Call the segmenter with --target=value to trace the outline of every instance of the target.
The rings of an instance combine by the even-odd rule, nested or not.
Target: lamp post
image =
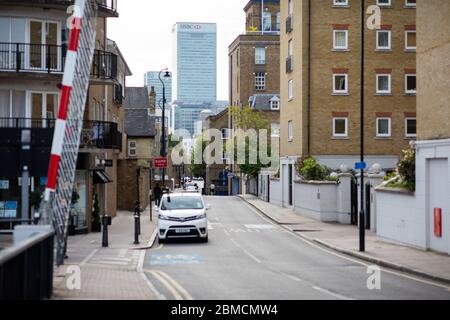
[[[166,144],[165,119],[165,106],[166,102],[165,89],[165,84],[161,77],[161,75],[164,71],[164,78],[166,79],[170,78],[170,73],[167,68],[165,68],[159,72],[159,79],[162,84],[163,88],[163,96],[162,115],[161,136],[161,143],[160,156],[163,157],[167,157]],[[163,188],[165,185],[165,169],[162,169],[162,180]]]
[[[359,251],[364,253],[365,249],[365,222],[364,195],[365,191],[364,180],[365,159],[364,154],[364,116],[365,110],[364,99],[365,71],[364,73],[365,61],[365,0],[362,0],[361,3],[361,81],[361,88],[360,97],[361,101],[360,112],[360,167],[360,176],[361,189],[359,221]]]

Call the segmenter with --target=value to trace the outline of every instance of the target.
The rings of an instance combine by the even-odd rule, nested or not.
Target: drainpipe
[[[261,0],[261,32],[263,36],[264,34],[264,21],[263,23],[264,15],[264,0]]]

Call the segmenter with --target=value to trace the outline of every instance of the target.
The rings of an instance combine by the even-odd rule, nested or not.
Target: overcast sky
[[[144,73],[147,71],[160,70],[166,67],[172,68],[172,26],[177,22],[212,22],[217,23],[218,31],[218,80],[218,100],[228,100],[228,46],[245,28],[245,16],[243,9],[249,0],[165,0],[161,1],[149,0],[118,0],[119,18],[110,18],[108,26],[108,37],[116,41],[132,71],[134,76],[128,78],[127,86],[144,86]]]

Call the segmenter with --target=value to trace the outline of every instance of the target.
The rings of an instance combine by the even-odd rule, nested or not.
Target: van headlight
[[[158,219],[163,220],[169,220],[169,217],[163,214],[159,214],[158,217]]]
[[[207,217],[206,213],[203,213],[203,214],[196,216],[196,218],[197,220],[204,219]]]

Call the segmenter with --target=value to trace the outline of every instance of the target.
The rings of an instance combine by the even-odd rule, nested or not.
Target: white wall
[[[295,211],[300,214],[314,219],[326,222],[333,222],[338,220],[337,195],[338,184],[331,182],[294,182]]]
[[[425,228],[423,224],[423,215],[420,211],[416,209],[416,199],[414,195],[406,191],[383,188],[378,187],[375,191],[376,196],[375,198],[377,214],[377,235],[383,240],[409,245],[425,249],[426,248],[425,235]]]
[[[270,203],[280,206],[282,206],[282,192],[281,181],[278,179],[271,179],[270,182]]]

